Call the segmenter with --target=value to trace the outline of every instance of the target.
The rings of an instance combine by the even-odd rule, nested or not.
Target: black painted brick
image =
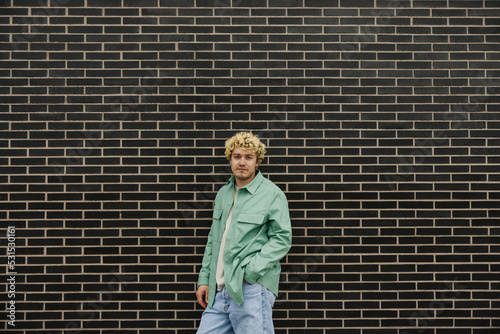
[[[497,1],[433,1],[217,0],[124,0],[18,1],[0,1],[0,51],[2,85],[0,89],[0,217],[7,226],[16,226],[16,330],[2,322],[0,330],[16,333],[59,333],[70,327],[85,333],[194,333],[203,310],[195,302],[196,281],[209,228],[214,195],[231,174],[222,149],[224,140],[240,129],[254,131],[268,144],[268,156],[260,169],[288,195],[295,245],[282,262],[281,290],[273,312],[276,333],[421,334],[487,334],[499,332],[499,304],[496,300],[500,266],[498,217],[499,149],[497,23],[500,10]]]

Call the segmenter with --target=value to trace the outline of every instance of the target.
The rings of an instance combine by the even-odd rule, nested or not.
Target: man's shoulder
[[[231,183],[227,183],[225,184],[218,190],[217,191],[217,196],[218,196],[223,193],[224,193],[229,189],[235,186]]]
[[[272,181],[266,177],[264,177],[262,182],[261,184],[262,190],[269,192],[270,191],[274,193],[279,193],[283,194],[283,191]]]

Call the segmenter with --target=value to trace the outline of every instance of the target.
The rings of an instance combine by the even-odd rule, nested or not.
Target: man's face
[[[258,168],[257,155],[255,152],[249,151],[236,147],[233,151],[231,156],[230,163],[233,174],[234,173],[237,183],[237,187],[242,187],[251,182],[255,176],[256,170]]]

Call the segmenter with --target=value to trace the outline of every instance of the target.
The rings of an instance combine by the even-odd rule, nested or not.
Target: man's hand
[[[207,306],[208,300],[209,286],[207,285],[200,285],[197,290],[196,294],[198,303],[204,308],[208,307]]]

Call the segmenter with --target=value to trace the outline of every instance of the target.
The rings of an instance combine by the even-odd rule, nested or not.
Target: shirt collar
[[[261,183],[263,181],[264,177],[261,172],[258,169],[254,178],[250,183],[243,187],[242,187],[238,189],[245,189],[253,195]],[[228,184],[230,183],[234,185],[235,183],[235,177],[233,174],[227,183]]]

